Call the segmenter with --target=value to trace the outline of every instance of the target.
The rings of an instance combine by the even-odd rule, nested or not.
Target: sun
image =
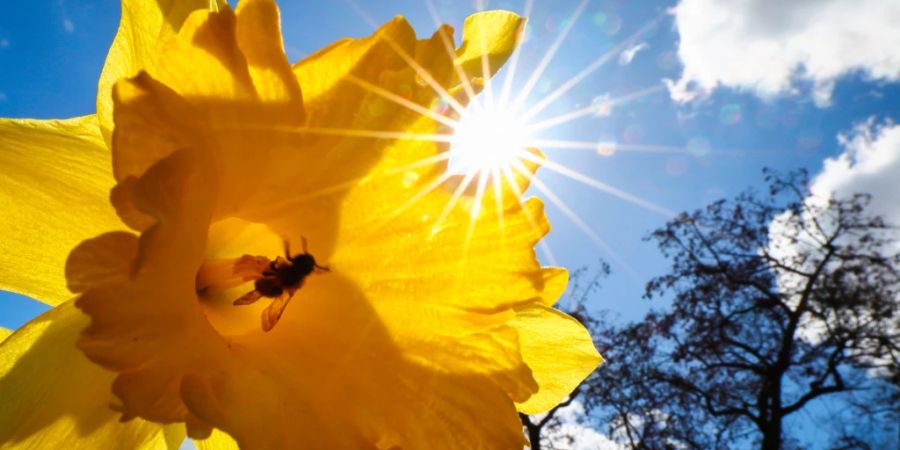
[[[448,171],[457,174],[494,173],[505,170],[522,158],[531,139],[528,125],[512,110],[498,107],[490,107],[478,104],[472,104],[462,114],[450,140],[450,155]]]

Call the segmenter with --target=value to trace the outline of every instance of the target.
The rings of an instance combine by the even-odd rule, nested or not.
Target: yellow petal
[[[7,337],[13,333],[13,331],[9,329],[2,327],[0,327],[0,343],[2,343]]]
[[[463,32],[463,43],[457,53],[456,63],[463,68],[470,78],[488,78],[499,70],[502,65],[515,49],[524,30],[525,18],[507,11],[486,11],[469,16],[464,23]]]
[[[165,49],[165,57],[154,70],[120,82],[115,89],[117,130],[113,145],[115,175],[120,182],[112,196],[119,211],[137,230],[148,226],[122,198],[131,177],[141,175],[151,164],[179,148],[204,150],[226,182],[219,196],[219,211],[223,214],[241,214],[254,221],[270,221],[273,216],[290,217],[292,223],[272,226],[312,229],[306,236],[330,249],[335,229],[337,195],[356,184],[380,158],[391,139],[375,139],[353,133],[372,131],[404,132],[420,115],[357,84],[358,80],[396,91],[407,89],[419,105],[430,105],[436,96],[429,87],[417,84],[417,75],[397,53],[415,53],[418,45],[409,25],[402,19],[394,20],[370,38],[343,42],[313,56],[293,68],[299,79],[310,87],[304,91],[302,101],[296,93],[296,80],[285,81],[286,64],[278,38],[251,38],[278,28],[277,17],[270,1],[243,1],[237,12],[195,12]],[[425,68],[448,78],[453,64],[437,35],[428,41],[441,52],[431,56]],[[284,214],[298,209],[298,201],[319,209],[317,214]],[[301,123],[305,109],[308,113],[306,123]]]
[[[177,430],[170,431],[168,440],[163,426],[137,419],[124,423],[119,422],[120,414],[109,408],[117,402],[109,389],[115,375],[91,363],[75,346],[75,339],[90,320],[69,303],[64,303],[22,327],[0,345],[0,424],[0,448],[33,449],[57,448],[78,449],[118,448],[161,449],[177,440]]]
[[[231,213],[248,202],[248,197],[263,196],[256,202],[281,201],[281,189],[301,189],[316,185],[317,177],[335,172],[322,169],[324,158],[310,152],[301,152],[304,142],[298,130],[305,121],[303,101],[299,86],[284,55],[279,33],[278,12],[270,0],[242,1],[236,13],[226,9],[219,12],[197,11],[185,21],[180,31],[162,50],[163,57],[154,69],[118,83],[115,88],[117,134],[113,136],[113,165],[117,180],[126,184],[129,177],[139,176],[159,159],[178,149],[193,149],[215,159],[211,164],[229,181],[221,198],[222,209]],[[131,209],[121,203],[116,206],[123,212]],[[303,177],[293,176],[302,169]]]
[[[566,398],[603,360],[596,350],[588,331],[575,319],[557,310],[537,305],[516,310],[516,318],[511,322],[518,332],[522,355],[540,388],[537,393],[526,401],[518,404],[518,410],[526,414],[534,414],[545,412]]]
[[[408,66],[402,56],[414,58],[416,39],[415,33],[405,19],[398,17],[384,25],[371,36],[358,39],[345,39],[338,41],[295,64],[293,70],[303,89],[306,105],[311,117],[311,123],[338,128],[351,126],[357,119],[356,111],[360,109],[360,101],[367,97],[368,91],[353,80],[361,80],[374,84],[381,84],[380,80],[386,71],[400,71]],[[381,115],[378,108],[384,105],[367,105],[363,111],[365,122]],[[391,86],[393,93],[400,95],[412,93],[412,86]]]
[[[94,115],[66,120],[22,120],[0,119],[0,170],[4,174],[0,179],[0,227],[4,244],[0,257],[0,288],[18,292],[52,305],[58,304],[72,296],[65,287],[64,262],[70,250],[79,242],[102,232],[119,229],[123,226],[109,205],[108,194],[113,184],[108,151],[104,146]]]
[[[242,0],[238,6],[236,37],[240,48],[246,59],[250,74],[260,100],[264,102],[285,102],[286,113],[296,116],[289,122],[303,122],[302,98],[300,87],[297,83],[286,58],[281,33],[279,12],[274,0]]]
[[[569,279],[568,271],[562,268],[544,267],[544,289],[542,297],[542,303],[546,306],[553,306],[561,297],[567,287]]]
[[[133,76],[143,69],[148,70],[154,68],[158,58],[159,48],[169,40],[180,28],[183,22],[193,10],[209,8],[211,0],[122,0],[122,16],[118,30],[110,49],[99,80],[97,104],[97,111],[103,135],[107,143],[111,142],[113,124],[112,101],[112,87],[119,79]],[[227,8],[227,3],[221,0],[215,0],[222,8]]]
[[[498,210],[494,204],[486,204],[476,211],[471,208],[472,199],[462,192],[462,186],[447,185],[437,163],[403,171],[397,169],[415,164],[440,152],[434,143],[411,140],[396,143],[380,166],[374,169],[375,175],[348,194],[343,203],[339,234],[343,250],[331,258],[334,265],[342,268],[359,282],[366,292],[393,292],[384,300],[391,305],[391,296],[401,299],[424,299],[436,305],[456,307],[471,311],[496,312],[538,300],[550,304],[558,297],[564,276],[558,269],[542,268],[535,257],[534,246],[549,230],[542,202],[535,198],[524,200],[514,193],[506,192],[515,199]],[[391,291],[398,288],[408,295]],[[380,255],[375,261],[369,255]]]
[[[239,450],[238,443],[226,433],[216,428],[208,438],[200,440],[194,440],[194,444],[198,450]]]

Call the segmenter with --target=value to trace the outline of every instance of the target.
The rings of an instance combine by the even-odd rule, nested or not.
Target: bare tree
[[[568,398],[547,412],[539,415],[531,416],[519,413],[524,431],[528,439],[531,450],[552,450],[571,447],[576,437],[567,435],[559,432],[564,424],[558,413],[565,408],[569,406],[581,396],[583,383],[570,394]],[[590,321],[595,320],[587,308],[586,303],[590,296],[599,289],[601,280],[608,276],[610,269],[607,263],[600,260],[596,269],[591,274],[586,266],[575,270],[570,277],[570,283],[567,295],[560,302],[559,307],[581,322],[587,325]]]
[[[822,399],[842,395],[846,404],[890,427],[896,427],[900,378],[900,269],[896,230],[866,213],[867,195],[810,200],[805,172],[779,177],[767,172],[768,193],[748,192],[731,201],[719,201],[690,214],[683,214],[649,236],[671,262],[669,272],[648,282],[646,296],[672,302],[669,307],[648,313],[644,321],[619,328],[597,320],[590,322],[598,347],[610,362],[586,382],[584,400],[589,412],[607,423],[612,436],[632,449],[712,449],[754,445],[765,450],[793,447],[784,420]],[[849,445],[866,436],[842,436],[837,440]]]

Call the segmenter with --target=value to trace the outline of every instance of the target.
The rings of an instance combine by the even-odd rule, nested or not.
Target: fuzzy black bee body
[[[233,305],[246,305],[254,303],[263,297],[274,299],[271,304],[262,312],[262,327],[264,331],[269,331],[275,326],[295,292],[302,287],[306,277],[315,272],[328,272],[328,268],[317,264],[315,257],[307,251],[307,245],[305,237],[302,241],[303,245],[303,253],[291,255],[288,240],[284,241],[285,258],[279,257],[269,263],[267,267],[254,282],[254,290],[247,293],[234,301]]]

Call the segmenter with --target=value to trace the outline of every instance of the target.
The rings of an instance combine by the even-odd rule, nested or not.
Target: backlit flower
[[[185,433],[203,440],[215,429],[225,431],[243,448],[521,448],[525,442],[516,413],[545,411],[563,398],[600,362],[588,335],[575,320],[551,308],[567,283],[564,270],[540,267],[532,248],[549,228],[538,199],[519,200],[527,181],[503,187],[500,199],[489,195],[452,202],[440,134],[448,131],[422,110],[434,110],[443,92],[461,102],[465,82],[478,86],[483,53],[495,69],[510,54],[522,19],[508,12],[489,12],[469,17],[456,55],[447,55],[453,32],[447,27],[420,41],[403,18],[394,19],[367,38],[341,40],[291,66],[283,53],[276,6],[269,0],[243,0],[233,13],[226,5],[161,7],[163,2],[124,2],[122,24],[102,76],[97,116],[53,122],[0,121],[0,163],[12,179],[0,182],[7,228],[14,244],[2,258],[1,285],[59,306],[8,337],[0,349],[0,442],[36,447],[72,446],[144,448],[178,444]],[[320,269],[303,273],[293,297],[275,295],[252,282],[289,263],[275,258],[309,252]],[[218,432],[197,444],[211,449],[235,445]],[[250,290],[267,293],[250,305],[233,305]],[[73,305],[62,283],[78,295]]]

